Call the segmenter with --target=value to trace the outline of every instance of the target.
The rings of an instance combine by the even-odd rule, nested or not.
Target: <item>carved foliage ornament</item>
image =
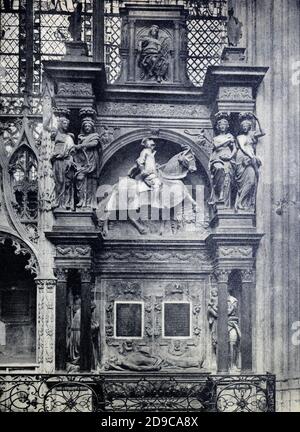
[[[67,82],[63,82],[58,84],[58,90],[57,94],[60,96],[78,96],[80,97],[93,96],[93,92],[92,85],[88,83],[77,83]]]
[[[219,99],[222,100],[251,100],[253,99],[252,94],[252,88],[250,87],[220,87],[219,92]]]
[[[91,251],[91,247],[89,246],[78,246],[74,245],[66,246],[61,245],[56,247],[57,254],[58,256],[67,257],[87,257],[90,255]]]
[[[37,287],[38,305],[37,341],[38,355],[38,363],[43,367],[43,372],[50,373],[54,371],[55,348],[54,344],[55,326],[55,294],[56,280],[36,280]]]
[[[17,255],[21,254],[25,256],[28,255],[28,263],[25,267],[26,270],[30,271],[32,275],[37,275],[39,271],[39,268],[37,260],[32,250],[28,247],[26,243],[21,240],[11,236],[10,234],[6,233],[0,233],[0,244],[4,244],[6,240],[10,241],[14,249],[14,253]]]

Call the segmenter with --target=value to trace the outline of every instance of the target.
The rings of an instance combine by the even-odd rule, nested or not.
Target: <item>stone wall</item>
[[[299,384],[296,391],[294,384],[300,375],[300,346],[292,345],[292,323],[300,320],[299,247],[299,160],[300,139],[299,116],[300,85],[299,78],[296,74],[297,63],[300,59],[300,50],[299,46],[300,26],[299,16],[300,6],[297,0],[247,0],[237,1],[236,9],[237,15],[244,23],[244,40],[248,50],[248,61],[257,65],[268,65],[270,69],[259,91],[257,99],[257,114],[267,134],[259,145],[257,151],[263,162],[258,193],[257,229],[265,234],[258,252],[257,265],[255,346],[257,371],[269,370],[278,375],[279,383],[278,409],[299,410]],[[283,386],[281,379],[287,379]],[[287,378],[297,377],[291,381]]]

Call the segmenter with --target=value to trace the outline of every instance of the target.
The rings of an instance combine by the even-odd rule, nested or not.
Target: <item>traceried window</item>
[[[2,95],[0,103],[0,112],[8,112],[10,106],[15,110],[21,106],[24,89],[33,97],[32,105],[35,112],[40,110],[39,96],[41,92],[42,64],[43,60],[60,59],[65,53],[65,41],[71,39],[68,29],[70,16],[74,10],[77,0],[0,0],[0,26],[1,30],[0,41],[0,94]],[[222,48],[225,42],[227,13],[227,0],[134,0],[135,3],[141,3],[169,5],[183,5],[188,9],[189,13],[187,17],[188,39],[188,48],[187,71],[190,78],[196,86],[202,86],[207,66],[219,63]],[[105,39],[104,54],[108,77],[108,82],[113,83],[119,77],[121,62],[119,51],[121,40],[121,25],[120,8],[131,2],[119,0],[104,0],[105,25],[104,34]],[[93,0],[82,0],[83,9],[82,16],[82,39],[87,43],[90,56],[93,51]]]
[[[25,145],[23,145],[14,153],[10,161],[9,168],[11,179],[11,183],[13,199],[13,206],[20,221],[25,227],[29,234],[30,239],[35,242],[37,234],[38,204],[38,187],[37,164],[37,160],[33,151]]]

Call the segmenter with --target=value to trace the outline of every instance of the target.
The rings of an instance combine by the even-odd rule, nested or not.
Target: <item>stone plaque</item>
[[[126,302],[116,302],[115,307],[115,333],[116,337],[122,337],[129,338],[142,337],[142,303]]]
[[[173,302],[164,302],[164,337],[191,337],[190,330],[191,325],[190,308],[190,303],[186,303],[180,302],[177,303]]]

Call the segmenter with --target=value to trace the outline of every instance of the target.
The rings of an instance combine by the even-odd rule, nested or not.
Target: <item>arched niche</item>
[[[161,149],[159,143],[165,141],[174,146],[174,154],[176,154],[175,150],[180,151],[180,145],[188,145],[193,151],[201,167],[201,169],[205,175],[207,184],[210,184],[210,176],[208,167],[209,163],[209,159],[206,153],[192,140],[185,136],[173,131],[167,130],[159,130],[157,136],[151,136],[158,143],[157,148],[157,152],[158,156]],[[115,156],[119,150],[129,145],[129,144],[141,142],[142,139],[151,135],[148,129],[142,129],[122,135],[115,140],[114,140],[104,152],[102,166],[105,167],[109,160]],[[140,153],[140,148],[137,144],[135,153]]]
[[[37,298],[36,286],[34,278],[37,268],[36,262],[34,263],[31,253],[20,243],[16,239],[0,233],[0,260],[1,264],[0,281],[0,367],[16,365],[27,365],[36,363],[36,332],[37,324],[36,320]]]
[[[158,236],[185,238],[205,235],[209,217],[208,202],[211,190],[209,176],[207,171],[208,161],[202,150],[188,139],[184,139],[176,133],[168,131],[159,131],[158,135],[152,138],[156,144],[156,162],[159,166],[166,164],[169,160],[183,151],[185,146],[189,146],[194,151],[196,162],[196,171],[188,174],[182,180],[193,199],[197,202],[198,214],[186,202],[183,207],[171,208],[170,212],[152,215],[149,208],[144,207],[142,213],[145,226],[134,227],[128,220],[118,219],[119,215],[116,212],[116,223],[108,224],[108,235],[118,237],[131,238],[137,235]],[[141,141],[145,136],[150,136],[149,132],[138,131],[127,135],[115,141],[107,150],[104,157],[97,196],[100,202],[105,202],[107,191],[112,191],[112,186],[117,184],[121,178],[127,177],[129,172],[135,164],[142,150]],[[103,212],[98,214],[100,221]],[[164,226],[159,222],[164,221]]]
[[[129,134],[115,141],[111,145],[108,150],[104,155],[100,183],[107,185],[113,185],[117,183],[120,177],[126,177],[130,169],[134,165],[142,150],[141,141],[143,137],[148,136],[141,131],[133,134]],[[190,184],[194,187],[198,185],[204,186],[204,201],[207,202],[210,192],[210,179],[208,171],[208,159],[204,152],[190,140],[182,137],[174,133],[161,131],[158,136],[153,138],[156,143],[156,160],[159,165],[166,163],[172,157],[182,151],[182,145],[189,145],[195,153],[197,168],[196,172],[188,175],[184,182]]]

